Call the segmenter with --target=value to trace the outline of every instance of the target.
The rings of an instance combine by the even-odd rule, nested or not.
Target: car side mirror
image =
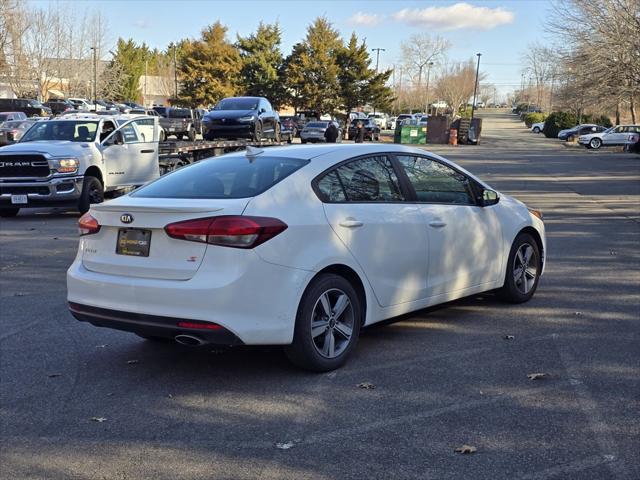
[[[499,197],[498,193],[492,190],[488,189],[484,189],[482,193],[481,206],[485,207],[497,204],[499,201]]]

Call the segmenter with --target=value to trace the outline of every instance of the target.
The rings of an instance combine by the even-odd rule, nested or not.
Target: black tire
[[[0,209],[0,217],[5,218],[14,217],[18,215],[20,208],[8,208],[6,209]]]
[[[183,134],[177,134],[175,135],[177,140],[180,141],[182,140],[183,136]]]
[[[78,204],[78,210],[83,214],[89,210],[91,204],[102,203],[104,200],[104,189],[100,180],[95,177],[89,176],[85,176],[81,195]]]
[[[308,143],[307,142],[307,140],[303,139],[301,139],[301,143],[304,144]]]
[[[531,299],[537,288],[542,268],[542,264],[539,246],[533,236],[528,233],[522,233],[517,236],[512,245],[507,264],[504,284],[502,288],[497,291],[499,297],[503,300],[510,303],[523,303]],[[527,246],[531,248],[532,254],[522,269],[522,276],[516,273],[523,264],[520,259],[516,259],[519,251]],[[535,273],[532,275],[528,275],[531,266],[535,267]],[[526,283],[533,278],[533,282],[527,291]],[[517,275],[519,278],[519,284],[516,280]]]
[[[539,134],[541,130],[540,129],[539,127],[534,127],[533,132],[534,133]]]
[[[262,124],[258,121],[257,120],[254,126],[253,139],[256,142],[260,142],[262,139],[263,133]]]
[[[281,141],[281,127],[279,122],[276,122],[274,129],[274,140],[277,144],[278,143]]]
[[[189,130],[188,135],[188,140],[192,142],[196,140],[196,132],[193,128]]]
[[[165,142],[166,140],[166,133],[162,130],[159,135],[159,142]]]
[[[589,147],[593,149],[598,149],[602,146],[602,142],[601,139],[597,138],[592,138],[589,143]]]
[[[291,362],[303,369],[319,372],[324,372],[336,369],[343,365],[350,353],[354,349],[358,339],[363,316],[361,301],[355,289],[348,280],[338,275],[332,274],[321,274],[313,280],[306,290],[299,305],[297,312],[293,343],[285,348],[285,353]],[[321,297],[327,295],[327,299],[333,296],[336,308],[339,302],[338,298],[345,294],[349,302],[337,319],[330,317],[319,318],[317,313],[325,310],[322,305]],[[316,334],[315,341],[312,335],[312,324],[315,320],[316,325],[315,330],[321,332]],[[321,350],[334,348],[334,355],[321,353]],[[345,332],[345,326],[352,330],[348,338],[341,332]],[[329,299],[330,310],[335,313],[336,309]],[[322,342],[321,348],[316,342]],[[327,344],[329,338],[334,339]],[[325,321],[327,325],[320,325]]]

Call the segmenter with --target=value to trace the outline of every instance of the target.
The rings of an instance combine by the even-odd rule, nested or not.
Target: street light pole
[[[477,61],[477,66],[475,82],[474,89],[473,101],[472,105],[471,120],[473,120],[475,111],[476,101],[477,89],[478,85],[479,69],[481,53],[477,53],[478,60]]]
[[[177,101],[178,95],[178,90],[177,69],[177,59],[176,50],[177,46],[176,44],[172,42],[171,45],[173,48],[174,73],[174,77],[175,95],[174,97]]]
[[[426,103],[425,112],[428,116],[429,114],[429,99],[430,101],[429,94],[429,90],[430,70],[431,68],[434,64],[434,62],[429,62],[427,65],[427,72],[426,93]]]
[[[93,52],[93,95],[94,111],[97,112],[97,62],[96,47],[90,47],[90,48]]]
[[[371,50],[376,52],[376,73],[378,73],[380,51],[386,51],[386,49],[382,48],[372,48]]]

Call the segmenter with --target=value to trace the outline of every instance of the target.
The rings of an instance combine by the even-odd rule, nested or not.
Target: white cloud
[[[380,15],[361,12],[357,12],[350,17],[348,21],[351,24],[361,26],[365,26],[370,27],[378,25],[382,19]]]
[[[422,9],[403,9],[393,14],[395,20],[412,25],[444,31],[462,29],[490,30],[500,25],[512,23],[514,19],[514,13],[499,7],[495,8],[476,6],[463,2],[444,7],[429,7]]]

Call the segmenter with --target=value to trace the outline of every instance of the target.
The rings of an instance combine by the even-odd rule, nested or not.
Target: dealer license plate
[[[117,254],[126,255],[145,257],[149,256],[151,234],[151,230],[133,229],[128,229],[124,228],[118,230],[118,235],[116,251]]]

